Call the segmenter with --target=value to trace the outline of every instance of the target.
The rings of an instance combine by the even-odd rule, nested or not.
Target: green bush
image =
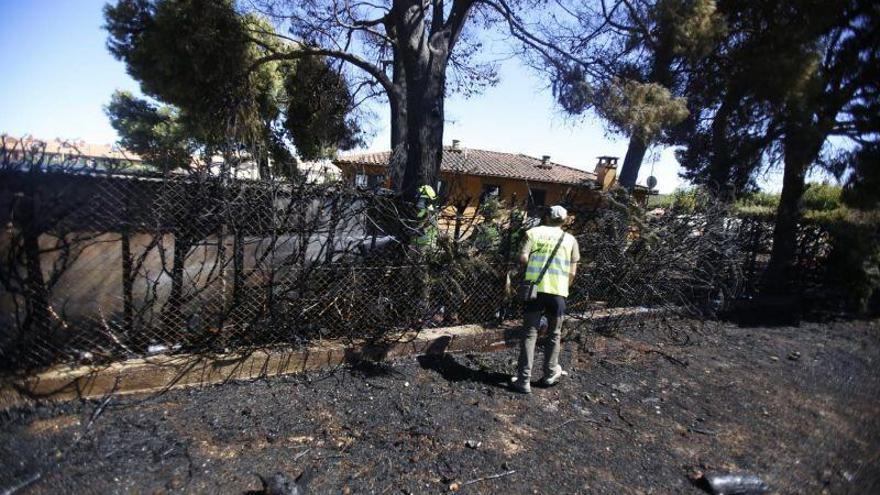
[[[779,193],[773,193],[757,191],[744,194],[737,198],[733,207],[734,214],[739,217],[744,218],[770,220],[774,218],[779,205],[780,197]],[[841,199],[842,187],[826,183],[808,184],[802,200],[803,212],[805,218],[813,216],[819,212],[832,212],[842,207]]]
[[[672,208],[676,213],[683,214],[687,214],[692,213],[697,210],[700,192],[698,188],[689,188],[685,189],[678,189],[673,194],[673,201]]]
[[[842,187],[825,183],[818,184],[809,184],[803,196],[803,206],[806,211],[830,211],[835,210],[841,207],[841,197]]]
[[[863,313],[873,310],[870,306],[872,300],[880,290],[880,210],[864,211],[842,207],[827,211],[811,210],[805,213],[804,222],[819,226],[829,234],[830,238],[831,251],[825,267],[829,286],[837,288],[843,292],[852,309]]]
[[[848,309],[864,312],[869,311],[871,302],[880,291],[880,210],[865,211],[848,208],[842,205],[841,198],[842,188],[828,183],[808,184],[803,199],[803,224],[816,226],[827,234],[831,252],[823,265],[826,287],[836,291],[846,300]],[[756,192],[742,195],[734,202],[733,213],[740,218],[768,222],[772,226],[779,203],[779,194]]]
[[[709,198],[705,190],[699,187],[687,187],[685,188],[679,188],[670,194],[654,196],[649,198],[647,206],[649,209],[656,208],[662,208],[671,210],[678,214],[690,214],[700,210],[706,205]]]
[[[659,194],[657,195],[653,195],[648,197],[647,205],[648,209],[661,208],[667,209],[671,207],[673,203],[674,198],[672,194]]]
[[[772,193],[757,191],[744,194],[737,198],[734,204],[736,208],[749,208],[754,207],[771,208],[775,209],[778,208],[780,195],[777,193]]]
[[[739,206],[735,205],[733,209],[733,214],[739,218],[768,221],[772,221],[775,217],[777,209],[774,207],[755,205]]]

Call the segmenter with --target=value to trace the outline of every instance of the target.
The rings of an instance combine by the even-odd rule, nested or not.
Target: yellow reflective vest
[[[434,211],[434,207],[433,203],[437,196],[437,195],[433,188],[429,185],[419,186],[417,200],[417,218],[423,218]]]
[[[423,185],[418,190],[417,211],[416,218],[422,222],[421,229],[421,235],[417,236],[414,241],[415,245],[422,249],[429,249],[436,243],[436,239],[438,235],[438,230],[434,216],[435,207],[433,203],[436,199],[437,195],[433,188],[429,185]]]
[[[525,246],[529,251],[529,256],[526,268],[525,280],[532,282],[536,281],[551,253],[559,240],[560,236],[564,236],[563,240],[548,266],[544,276],[537,287],[537,291],[545,293],[567,297],[569,292],[568,282],[571,264],[578,261],[579,256],[576,239],[571,235],[563,232],[560,227],[540,226],[531,229],[526,232],[527,241]]]

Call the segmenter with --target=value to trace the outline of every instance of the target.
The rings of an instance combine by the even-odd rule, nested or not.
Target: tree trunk
[[[406,124],[406,81],[405,70],[402,58],[399,54],[394,53],[392,80],[395,90],[398,90],[393,94],[389,95],[389,99],[391,111],[391,150],[404,143],[407,129]]]
[[[394,150],[405,142],[406,130],[406,114],[405,98],[405,94],[390,96],[391,124],[391,136],[390,149]]]
[[[783,142],[784,150],[784,168],[783,185],[773,233],[773,243],[769,265],[765,275],[764,292],[772,294],[784,293],[788,281],[792,274],[796,260],[797,248],[797,230],[802,214],[802,199],[805,189],[805,178],[809,167],[818,156],[821,146],[825,139],[825,134],[815,131],[817,127],[808,122],[802,126],[791,126],[787,131]]]
[[[442,147],[444,116],[443,109],[444,97],[440,81],[436,81],[443,76],[432,75],[417,81],[408,80],[407,95],[407,127],[405,143],[407,153],[402,186],[402,192],[405,198],[415,199],[419,187],[423,185],[435,186],[439,173],[439,169],[442,158]]]
[[[423,185],[436,186],[442,155],[442,144],[444,120],[445,79],[448,60],[461,26],[449,29],[443,28],[442,9],[434,13],[429,32],[421,2],[413,0],[402,0],[394,3],[398,13],[395,19],[395,33],[398,39],[398,47],[405,74],[406,129],[403,137],[406,159],[401,189],[404,200],[414,201],[419,187]],[[460,20],[466,18],[470,5],[459,5],[457,1],[453,6],[451,16]]]
[[[630,139],[627,151],[618,181],[620,185],[628,190],[633,190],[638,176],[640,167],[647,150],[647,143],[641,137],[633,136]]]
[[[674,59],[672,29],[667,27],[663,29],[664,34],[661,36],[654,54],[648,81],[661,84],[672,91],[673,76],[670,68]],[[631,135],[628,148],[618,180],[619,184],[631,192],[637,181],[640,169],[649,144],[648,140],[644,136]]]
[[[268,150],[266,148],[265,144],[259,144],[258,159],[259,178],[263,180],[270,179],[272,175],[269,160]]]
[[[396,91],[388,95],[390,105],[391,131],[391,143],[392,156],[389,166],[389,176],[392,188],[398,191],[402,190],[403,180],[406,163],[405,157],[406,153],[407,118],[406,95],[406,84],[404,67],[400,56],[395,54],[392,80]]]
[[[391,187],[399,193],[402,189],[403,179],[406,162],[405,158],[406,152],[405,142],[407,129],[406,84],[406,76],[404,59],[399,50],[394,50],[392,64],[392,81],[393,91],[389,90],[387,95],[389,100],[391,136],[390,148],[392,155],[389,164],[389,177]],[[390,38],[399,40],[397,26],[394,21],[399,13],[396,5],[391,8],[396,14],[386,17],[385,28]]]
[[[778,293],[783,292],[788,278],[794,265],[797,246],[797,230],[801,215],[801,199],[804,191],[806,171],[809,163],[794,157],[790,158],[786,156],[785,161],[783,187],[781,195],[774,228],[772,253],[766,276],[766,290],[772,293]]]

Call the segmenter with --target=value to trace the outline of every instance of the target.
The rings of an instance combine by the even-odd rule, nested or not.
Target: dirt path
[[[618,339],[589,334],[567,343],[563,361],[572,373],[565,382],[551,389],[535,389],[531,396],[512,395],[502,385],[513,368],[515,353],[425,358],[310,375],[171,392],[158,397],[117,399],[9,412],[0,418],[0,490],[37,474],[41,477],[20,493],[160,493],[171,492],[242,493],[260,487],[254,472],[267,475],[279,470],[295,475],[307,468],[314,474],[309,493],[441,493],[457,487],[461,493],[701,493],[687,478],[695,470],[742,470],[758,473],[779,493],[880,493],[880,321],[805,323],[801,327],[753,328],[686,322],[687,332],[673,332],[659,324],[624,332]]]

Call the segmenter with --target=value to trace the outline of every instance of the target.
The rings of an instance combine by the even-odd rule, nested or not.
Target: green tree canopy
[[[171,106],[156,106],[127,92],[117,91],[112,96],[106,111],[112,126],[118,133],[120,137],[119,143],[126,149],[138,154],[148,163],[154,167],[165,172],[190,167],[197,145],[179,119],[179,113]]]
[[[536,66],[550,77],[557,101],[566,112],[577,116],[592,110],[606,121],[612,131],[625,135],[630,141],[619,180],[623,187],[634,187],[645,154],[649,146],[666,140],[665,132],[690,115],[684,90],[689,80],[702,75],[686,62],[698,60],[710,53],[726,32],[726,23],[714,0],[561,0],[551,16],[542,16],[543,32],[547,33],[546,40],[541,41],[523,36],[519,37],[535,56]]]
[[[297,60],[295,68],[290,72],[284,82],[286,94],[284,127],[288,130],[298,151],[303,158],[312,159],[327,156],[339,149],[350,149],[362,143],[360,127],[355,119],[349,117],[352,107],[352,96],[344,80],[328,63],[324,58],[315,56]]]
[[[330,70],[321,59],[306,61],[307,70],[296,70],[297,61],[258,61],[266,52],[282,43],[269,22],[253,14],[239,14],[231,0],[120,0],[105,7],[106,28],[109,34],[108,47],[112,54],[125,63],[129,74],[140,82],[142,91],[148,96],[176,108],[176,117],[186,131],[209,151],[245,149],[259,162],[262,174],[269,173],[268,160],[290,157],[284,148],[289,141],[304,145],[299,155],[307,160],[333,153],[338,148],[347,149],[357,144],[360,129],[350,116],[351,98],[345,79],[340,73]],[[312,108],[318,115],[308,114],[291,102],[302,101],[303,95],[317,95],[338,105],[321,114],[322,107]],[[319,77],[303,77],[321,64],[326,68]]]

